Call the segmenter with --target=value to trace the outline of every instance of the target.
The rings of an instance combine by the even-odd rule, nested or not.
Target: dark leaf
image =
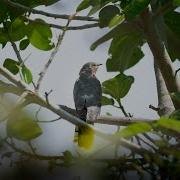
[[[101,28],[108,26],[111,21],[114,17],[120,13],[120,11],[118,7],[111,5],[107,5],[109,6],[106,6],[102,9],[101,10],[99,13],[99,18],[100,24],[99,24]]]
[[[30,42],[29,43],[29,39],[25,39],[21,41],[19,45],[20,50],[25,50],[28,46]]]
[[[129,1],[131,2],[125,7],[124,12],[126,16],[127,19],[132,19],[136,17],[138,15],[147,7],[150,2],[150,0],[131,0],[133,1]]]
[[[16,61],[12,59],[9,58],[5,59],[5,60],[3,64],[3,68],[4,67],[8,70],[13,74],[16,75],[19,71],[19,62]]]
[[[101,104],[102,106],[109,105],[114,105],[114,100],[111,98],[105,97],[107,96],[102,96],[101,100]]]

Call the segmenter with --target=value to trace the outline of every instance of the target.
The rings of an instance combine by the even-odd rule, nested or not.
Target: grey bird
[[[94,62],[89,62],[85,64],[84,64],[81,69],[79,73],[79,78],[75,83],[73,92],[74,98],[75,107],[79,118],[88,123],[94,124],[92,123],[98,118],[96,117],[100,114],[101,106],[101,101],[102,91],[100,81],[95,77],[98,67],[103,64],[98,64]],[[82,128],[76,126],[75,130],[76,132],[74,141],[77,142],[79,133],[81,133]]]

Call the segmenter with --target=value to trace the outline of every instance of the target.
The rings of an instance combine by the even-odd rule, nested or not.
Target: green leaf
[[[23,76],[23,80],[28,84],[30,84],[31,83],[33,79],[32,74],[30,70],[30,68],[29,70],[26,66],[22,66],[22,67],[21,71]]]
[[[39,49],[47,51],[52,49],[54,46],[55,45],[51,42],[52,36],[52,32],[48,24],[46,24],[43,20],[39,19],[36,19],[36,21],[29,24],[28,23],[27,32],[28,39],[29,39],[31,44],[35,47]]]
[[[171,113],[169,117],[171,119],[180,120],[180,109],[178,110],[176,110]]]
[[[130,125],[127,127],[121,130],[115,134],[116,137],[121,136],[119,137],[129,138],[141,133],[143,133],[151,131],[152,128],[151,125],[147,124],[149,123],[140,122],[138,123],[137,123]]]
[[[29,43],[29,39],[25,39],[21,41],[19,45],[20,50],[25,50],[28,46],[30,42]]]
[[[101,9],[101,6],[99,5],[92,7],[88,14],[88,16],[90,16],[94,14]]]
[[[5,28],[0,28],[0,43],[3,43],[1,44],[6,43],[10,40],[9,39],[8,36],[4,29]]]
[[[118,7],[111,5],[107,5],[109,6],[106,6],[102,9],[101,10],[99,13],[99,26],[102,28],[108,26],[110,22],[114,17],[120,13],[120,11]]]
[[[165,14],[164,19],[164,20],[167,25],[178,37],[179,39],[180,37],[180,13],[174,11],[170,11],[170,13]]]
[[[175,100],[175,101],[180,102],[180,92],[174,92],[169,95]]]
[[[23,38],[26,34],[26,26],[23,20],[23,19],[18,17],[18,18],[15,19],[9,27],[8,29],[10,37],[12,41],[18,41]]]
[[[122,36],[134,34],[141,35],[142,38],[142,33],[132,24],[124,22],[122,22],[122,23],[118,25],[106,34],[93,43],[90,48],[91,50],[95,50],[99,45],[111,39],[116,37],[120,37]]]
[[[3,64],[3,68],[4,67],[13,74],[16,75],[19,71],[19,62],[16,61],[12,59],[8,58],[6,59],[5,60]]]
[[[103,93],[106,94],[110,95],[111,96],[118,101],[125,96],[126,96],[126,95],[129,91],[133,82],[134,82],[134,78],[132,76],[128,76],[124,74],[120,74],[111,79],[104,81],[102,84]]]
[[[175,131],[175,132],[180,133],[180,121],[179,120],[171,119],[163,117],[159,119],[156,124],[158,128],[161,128],[170,130]]]
[[[108,26],[111,28],[111,27],[115,26],[124,20],[124,15],[117,15],[113,17],[110,22]]]
[[[133,1],[129,1],[131,2],[125,7],[124,12],[126,16],[127,19],[132,19],[136,17],[138,15],[147,7],[150,2],[150,0],[131,0]]]
[[[25,141],[28,141],[36,138],[42,134],[42,130],[39,126],[37,122],[35,121],[30,117],[26,115],[22,115],[20,112],[20,115],[18,117],[16,116],[12,118],[7,121],[7,131],[8,135],[17,139]]]
[[[78,6],[76,10],[76,12],[78,12],[87,8],[90,6],[90,0],[83,0]]]
[[[111,45],[109,49],[110,58],[108,59],[106,63],[107,71],[109,72],[113,71],[117,71],[124,72],[125,70],[130,68],[140,61],[144,55],[139,46],[142,45],[142,41],[141,36],[131,33],[133,34],[129,35],[131,34],[123,36],[115,37],[111,43]]]
[[[173,4],[176,6],[180,6],[180,0],[173,0]]]
[[[167,46],[168,47],[166,47],[172,61],[176,61],[174,60],[179,59],[180,61],[180,53],[179,49],[180,45],[180,39],[166,24],[165,28],[166,32]]]
[[[107,96],[102,96],[101,100],[101,104],[102,106],[109,105],[114,105],[114,100],[111,98],[105,97]]]

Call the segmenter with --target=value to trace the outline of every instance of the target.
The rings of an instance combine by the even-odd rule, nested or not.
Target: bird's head
[[[94,76],[96,73],[99,66],[103,64],[99,64],[94,62],[89,62],[85,64],[84,64],[81,69],[79,75],[85,74],[86,75]]]

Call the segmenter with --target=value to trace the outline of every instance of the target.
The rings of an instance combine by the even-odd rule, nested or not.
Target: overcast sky
[[[104,64],[98,71],[97,76],[101,82],[115,76],[118,73],[110,73],[106,72],[106,63],[108,48],[110,42],[103,44],[94,51],[90,51],[89,47],[96,39],[108,31],[108,29],[102,29],[95,28],[87,30],[68,31],[65,36],[63,43],[45,77],[41,87],[41,92],[43,93],[52,89],[53,91],[49,98],[52,101],[57,104],[63,104],[74,108],[73,95],[73,85],[78,76],[79,71],[82,65],[89,61],[93,61]],[[148,46],[144,44],[143,51],[145,54],[144,58],[135,66],[124,73],[135,77],[135,81],[129,93],[122,101],[122,103],[127,111],[131,113],[134,117],[157,118],[157,114],[152,110],[147,107],[151,104],[157,107],[157,98],[155,80],[153,69],[153,58]],[[72,149],[73,145],[72,140],[74,132],[74,126],[66,121],[62,120],[54,123],[44,124],[40,125],[43,129],[43,134],[37,140],[33,141],[39,150],[48,153],[59,153],[68,149]],[[26,63],[31,68],[34,75],[34,81],[36,82],[38,76],[38,72],[43,68],[43,66],[48,60],[50,53],[41,51],[31,46],[26,51],[22,53],[23,58],[27,57],[30,53],[30,56]],[[40,9],[50,12],[62,14],[71,14],[75,12],[75,7],[81,0],[75,0],[68,4],[66,0],[62,0],[58,3],[50,7],[41,7]],[[10,50],[11,46],[8,46],[1,51],[0,56],[1,62],[7,57],[15,58],[13,50]],[[109,111],[112,115],[119,116],[123,116],[123,114],[118,110],[108,106],[102,108],[101,114],[105,114]],[[44,110],[40,113],[40,117],[44,120],[48,120],[58,117],[46,110]],[[99,128],[108,133],[112,132],[116,130],[116,126],[99,125],[95,125]],[[50,22],[57,23],[64,26],[65,21],[46,18]],[[83,23],[78,21],[72,23],[72,25],[81,24]],[[59,30],[54,30],[54,34],[58,34]],[[86,11],[81,13],[85,16]],[[175,66],[179,66],[177,61]],[[33,16],[34,18],[39,16]]]

